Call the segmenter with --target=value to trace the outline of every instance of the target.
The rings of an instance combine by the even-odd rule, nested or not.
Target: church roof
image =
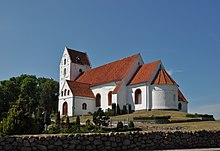
[[[188,103],[188,102],[178,87],[178,99],[184,102]]]
[[[152,83],[153,84],[176,84],[176,83],[170,76],[166,71],[167,70],[161,69],[160,69],[155,79]]]
[[[127,73],[128,72],[139,55],[140,54],[136,54],[129,57],[113,62],[100,66],[99,67],[88,70],[87,70],[80,75],[75,81],[78,82],[87,83],[93,85],[103,84],[106,83],[118,81],[122,80]]]
[[[87,55],[86,53],[77,51],[75,50],[69,49],[71,48],[66,48],[68,52],[71,59],[71,62],[78,64],[80,64],[84,65],[91,66]]]
[[[78,96],[89,97],[94,98],[94,95],[91,89],[90,90],[90,85],[85,83],[76,82],[67,80],[67,83],[70,89],[74,96]]]
[[[158,65],[159,65],[161,61],[159,60],[157,61],[156,61],[146,64],[142,65],[136,73],[132,80],[131,79],[130,85],[135,84],[146,82],[148,82],[150,79],[152,75],[156,69]]]

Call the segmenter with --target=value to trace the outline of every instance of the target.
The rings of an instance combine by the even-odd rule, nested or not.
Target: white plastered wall
[[[75,63],[71,63],[70,68],[70,72],[69,70],[70,74],[70,80],[72,81],[76,79],[79,75],[81,73],[80,70],[81,68],[82,72],[88,70],[92,68],[89,66],[80,65]]]
[[[100,108],[104,109],[102,110],[105,111],[109,108],[111,108],[111,104],[109,107],[108,102],[108,94],[109,92],[114,90],[117,85],[117,83],[115,82],[110,82],[112,83],[108,83],[96,86],[91,87],[91,91],[92,90],[95,97],[96,97],[97,94],[100,94],[101,96],[101,106],[99,107],[96,107],[96,111],[99,108]],[[115,99],[117,99],[115,94],[113,94],[112,101],[112,103],[116,103],[117,105],[117,100]]]
[[[146,108],[147,106],[147,87],[145,83],[140,84],[134,85],[131,88],[131,85],[128,89],[128,93],[129,91],[128,96],[129,104],[131,104],[132,111],[133,110],[139,110],[148,109]],[[141,104],[135,104],[135,91],[137,90],[140,89],[141,91]]]
[[[178,105],[180,102],[182,105],[182,109],[178,111],[185,112],[187,113],[188,111],[188,106],[187,108],[188,104],[188,103],[182,101],[178,101]]]
[[[73,100],[73,96],[71,91],[66,81],[65,81],[63,85],[61,86],[60,90],[59,103],[58,107],[58,111],[60,111],[60,115],[63,115],[63,103],[66,102],[67,102],[68,111],[67,114],[69,116],[73,116],[74,112],[73,111],[73,105],[74,107]],[[66,89],[66,96],[64,96],[64,92]],[[62,92],[63,90],[63,96],[61,96]],[[68,89],[69,91],[69,96],[68,93]]]
[[[169,85],[165,84],[163,85],[153,85],[151,86],[152,98],[152,109],[173,109],[177,110],[178,108],[178,89],[177,85]]]
[[[74,111],[74,115],[83,115],[88,113],[89,112],[94,113],[96,110],[95,104],[95,100],[94,98],[84,97],[77,96],[75,97],[74,98],[74,105],[75,103]],[[85,110],[82,109],[82,104],[85,103],[86,103],[87,107],[87,109]]]

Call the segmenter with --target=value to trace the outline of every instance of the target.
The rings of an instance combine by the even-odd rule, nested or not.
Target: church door
[[[63,105],[63,115],[67,115],[68,111],[68,106],[67,102],[64,102]]]

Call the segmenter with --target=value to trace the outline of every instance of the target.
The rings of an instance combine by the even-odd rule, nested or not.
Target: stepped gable
[[[176,84],[176,83],[170,76],[166,71],[167,70],[161,69],[160,69],[155,79],[152,84]]]
[[[67,83],[70,89],[74,96],[79,96],[88,97],[95,98],[93,93],[91,89],[90,90],[90,85],[85,83],[83,83],[72,81],[67,80]]]
[[[78,50],[73,50],[69,48],[66,47],[67,50],[71,59],[71,62],[74,63],[84,65],[91,66],[87,55],[86,53],[77,51]]]
[[[90,70],[87,70],[80,75],[75,81],[78,82],[87,83],[92,85],[92,86],[106,83],[118,81],[122,80],[127,73],[129,71],[133,64],[140,54],[136,54],[134,55],[129,57],[113,62],[103,65],[99,67],[94,68]]]
[[[159,59],[158,61],[156,61],[146,64],[142,65],[139,70],[138,70],[133,78],[130,83],[130,85],[141,83],[146,82],[148,82],[152,76],[152,75],[155,71],[158,66],[161,62]]]
[[[178,99],[184,102],[188,103],[188,102],[178,87]]]

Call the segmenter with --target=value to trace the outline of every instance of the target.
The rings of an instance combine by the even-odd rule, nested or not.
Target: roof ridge
[[[69,51],[73,51],[81,53],[85,53],[85,54],[87,53],[80,50],[76,50],[71,48],[66,47],[67,50]]]

